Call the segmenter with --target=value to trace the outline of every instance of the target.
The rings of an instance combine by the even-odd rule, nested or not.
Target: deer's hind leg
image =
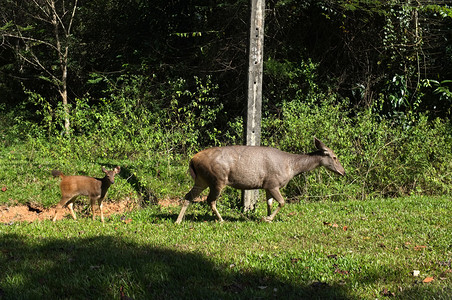
[[[73,208],[75,197],[74,199],[70,201],[67,205],[74,220],[76,220],[76,216],[74,211]]]
[[[210,189],[209,194],[207,198],[207,202],[208,202],[213,212],[216,216],[219,222],[223,222],[224,221],[220,214],[219,213],[216,207],[216,202],[223,188],[223,186],[211,186]]]
[[[92,220],[95,220],[95,210],[96,200],[99,207],[102,224],[104,221],[103,217],[102,204],[102,200],[104,199],[99,196],[98,197],[94,196],[90,196],[90,204],[92,212]]]
[[[67,197],[63,196],[61,200],[57,205],[55,211],[55,215],[53,219],[55,222],[58,216],[61,212],[64,206],[67,206],[69,209],[72,216],[74,220],[76,220],[76,216],[74,211],[73,208],[73,203],[75,200],[77,196],[72,197]]]
[[[189,192],[185,195],[184,199],[185,199],[183,204],[179,215],[176,221],[176,224],[180,224],[182,221],[184,217],[186,211],[191,202],[198,197],[201,193],[203,191],[207,188],[207,185],[202,184],[200,185],[195,184]]]

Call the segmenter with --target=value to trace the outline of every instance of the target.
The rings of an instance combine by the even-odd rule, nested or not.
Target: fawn
[[[51,174],[55,177],[59,175],[62,179],[60,186],[62,196],[61,201],[57,204],[53,221],[56,221],[58,215],[61,211],[63,207],[67,205],[69,208],[73,219],[77,220],[73,208],[73,203],[79,195],[89,196],[92,210],[92,218],[95,219],[95,212],[94,205],[97,200],[99,206],[101,219],[102,223],[104,223],[104,217],[102,207],[102,202],[110,185],[114,183],[114,176],[120,172],[120,167],[118,166],[112,170],[107,170],[102,166],[102,170],[106,175],[102,178],[97,178],[85,176],[65,176],[61,171],[53,170]]]

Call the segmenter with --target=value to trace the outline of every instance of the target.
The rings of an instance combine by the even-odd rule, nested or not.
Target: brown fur
[[[85,176],[65,176],[61,171],[55,170],[52,171],[52,175],[56,177],[60,176],[62,179],[60,186],[62,197],[56,208],[53,220],[54,222],[56,220],[58,215],[64,206],[68,206],[74,220],[77,220],[73,208],[73,203],[79,195],[89,196],[92,210],[92,217],[94,221],[95,215],[94,205],[96,201],[96,199],[100,209],[101,221],[104,222],[104,219],[102,207],[102,202],[107,192],[110,185],[114,183],[114,176],[120,172],[120,168],[118,165],[116,168],[110,171],[102,167],[102,171],[106,174],[104,178],[97,178]]]

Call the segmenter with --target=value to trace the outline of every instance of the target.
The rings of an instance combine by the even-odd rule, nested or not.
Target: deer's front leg
[[[271,222],[279,211],[285,204],[285,202],[278,188],[274,188],[276,189],[266,190],[267,194],[267,198],[270,197],[274,198],[278,203],[279,204],[275,211],[268,216],[263,219],[263,220],[267,222]],[[271,212],[271,207],[268,207],[267,206],[269,214]],[[267,199],[267,203],[268,205],[268,201]]]
[[[99,208],[100,210],[101,222],[104,223],[103,205],[103,198],[100,198],[98,201]]]

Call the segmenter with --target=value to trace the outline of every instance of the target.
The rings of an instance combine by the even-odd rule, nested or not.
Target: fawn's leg
[[[64,196],[62,196],[62,198],[58,204],[57,205],[55,211],[55,215],[53,219],[53,221],[56,221],[57,217],[60,213],[65,205],[69,202],[72,204],[72,200],[76,197],[72,198]],[[70,209],[74,219],[75,219],[75,215],[72,209],[72,205],[70,208]]]
[[[74,220],[76,220],[76,216],[74,210],[73,211],[73,206],[74,202],[72,201],[70,201],[68,205],[67,205],[70,210],[70,212]]]
[[[99,198],[98,201],[98,205],[99,205],[101,220],[103,224],[104,222],[103,207],[103,198]]]
[[[98,198],[94,197],[90,197],[90,202],[92,213],[92,220],[95,220],[95,209],[96,199]]]

